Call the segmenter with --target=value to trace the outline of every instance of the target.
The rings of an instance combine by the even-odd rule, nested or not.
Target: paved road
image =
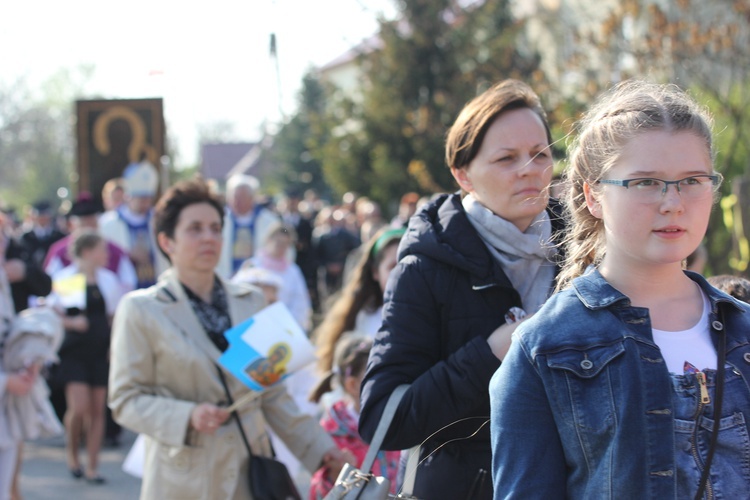
[[[68,472],[65,456],[64,439],[61,437],[25,443],[24,462],[21,473],[21,492],[24,500],[62,500],[73,499],[92,500],[96,499],[119,500],[137,499],[140,491],[140,480],[123,472],[121,465],[135,438],[134,433],[124,430],[120,447],[116,448],[104,448],[101,453],[99,473],[108,480],[105,485],[92,485],[83,480],[76,480]],[[85,465],[85,452],[81,449],[81,461]]]

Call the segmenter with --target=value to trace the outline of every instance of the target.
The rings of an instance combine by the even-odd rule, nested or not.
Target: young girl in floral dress
[[[337,343],[334,355],[334,368],[320,383],[310,398],[318,402],[323,394],[332,390],[332,382],[336,381],[341,387],[344,396],[327,408],[320,424],[331,436],[342,451],[350,452],[356,460],[356,467],[361,466],[369,447],[359,435],[358,426],[360,403],[360,388],[372,343],[371,337],[363,333],[351,332],[341,337]],[[395,493],[400,451],[379,451],[371,472],[377,476],[387,477],[391,482],[391,493]],[[321,500],[333,487],[328,472],[324,466],[316,472],[312,479],[309,498],[313,500]]]

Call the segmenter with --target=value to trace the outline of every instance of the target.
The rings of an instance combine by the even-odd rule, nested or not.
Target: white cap
[[[241,267],[232,278],[231,281],[235,283],[242,283],[251,284],[257,286],[270,286],[279,289],[283,286],[282,278],[267,269],[256,267]]]

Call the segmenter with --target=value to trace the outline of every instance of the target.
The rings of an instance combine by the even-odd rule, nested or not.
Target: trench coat
[[[145,435],[145,460],[141,499],[251,499],[247,478],[248,457],[235,418],[230,418],[212,435],[198,433],[189,428],[190,415],[197,404],[205,402],[218,404],[228,401],[215,364],[221,353],[212,343],[194,312],[182,287],[172,272],[167,271],[157,284],[147,289],[131,292],[121,301],[114,318],[109,385],[109,405],[117,422],[134,431]],[[335,444],[314,419],[300,412],[282,384],[264,390],[238,412],[254,454],[268,456],[272,453],[266,425],[271,427],[309,471],[319,468],[324,453],[334,448]],[[222,282],[226,292],[232,323],[238,324],[265,306],[261,291],[248,286]],[[228,372],[225,376],[233,399],[238,399],[250,390]]]

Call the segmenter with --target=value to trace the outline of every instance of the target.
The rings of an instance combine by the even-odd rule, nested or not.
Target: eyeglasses
[[[722,181],[722,174],[707,175],[696,175],[673,181],[664,180],[655,178],[639,178],[620,180],[603,179],[598,181],[599,183],[615,185],[625,187],[632,196],[643,202],[659,202],[666,193],[669,186],[674,185],[683,200],[698,200],[717,191]]]

